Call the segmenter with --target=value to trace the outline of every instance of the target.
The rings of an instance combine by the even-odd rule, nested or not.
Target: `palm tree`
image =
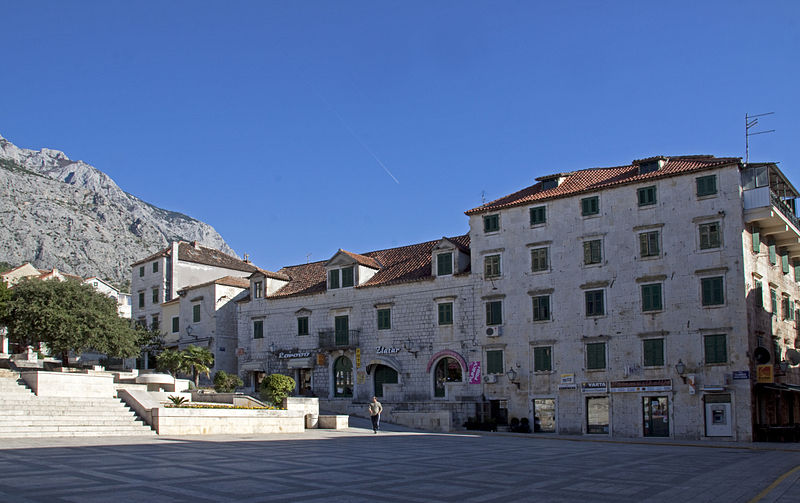
[[[167,372],[176,378],[178,373],[184,371],[184,360],[181,352],[169,349],[166,349],[156,356],[156,363],[158,370]]]
[[[213,353],[207,348],[190,345],[181,352],[183,369],[191,372],[195,386],[199,388],[199,380],[200,374],[204,374],[208,377],[210,374],[210,367],[213,366],[214,358]]]

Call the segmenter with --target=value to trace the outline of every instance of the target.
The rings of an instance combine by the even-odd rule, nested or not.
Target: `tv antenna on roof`
[[[758,125],[759,119],[761,117],[774,114],[773,112],[751,115],[746,114],[746,147],[745,164],[749,164],[749,137],[756,135],[770,133],[775,131],[774,129],[770,130],[754,132],[750,132],[751,129]]]

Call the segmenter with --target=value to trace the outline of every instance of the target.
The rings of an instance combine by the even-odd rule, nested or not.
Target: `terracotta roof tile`
[[[228,286],[249,289],[250,283],[248,279],[239,277],[229,276],[225,276],[217,279],[196,285],[191,285],[183,288],[179,291],[183,291],[195,289],[215,284],[223,286]]]
[[[257,275],[262,275],[268,278],[276,279],[285,281],[289,281],[291,279],[287,275],[270,271],[263,269],[257,267],[255,272],[254,272],[249,276],[247,277],[251,278]]]
[[[658,170],[643,174],[639,174],[639,164],[648,160],[662,158],[657,157],[636,161],[630,165],[604,168],[594,168],[560,174],[566,179],[556,187],[543,191],[541,182],[473,209],[466,211],[465,214],[469,215],[517,206],[595,191],[617,185],[630,184],[648,180],[654,180],[741,162],[741,158],[729,157],[718,158],[708,155],[665,157],[666,163]],[[537,178],[549,178],[555,175]]]
[[[190,262],[236,270],[246,272],[255,272],[258,268],[249,263],[232,256],[226,254],[218,250],[181,241],[180,240],[178,248],[178,259],[182,261]],[[163,257],[170,256],[173,248],[169,246],[146,258],[131,264],[132,267]]]
[[[357,254],[344,250],[340,249],[339,252],[344,254],[348,256],[354,260],[359,264],[374,269],[380,269],[381,266],[374,258],[363,255]]]

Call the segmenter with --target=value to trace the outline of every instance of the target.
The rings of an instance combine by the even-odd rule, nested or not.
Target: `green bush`
[[[260,394],[263,399],[272,403],[277,406],[281,406],[283,401],[295,388],[296,383],[293,378],[280,374],[272,374],[263,378],[260,387]]]
[[[219,393],[229,393],[234,391],[238,387],[243,386],[243,380],[236,375],[229,374],[222,369],[215,374],[213,381],[215,391]]]

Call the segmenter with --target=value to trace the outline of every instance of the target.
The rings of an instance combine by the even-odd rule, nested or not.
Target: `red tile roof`
[[[230,276],[225,276],[211,281],[195,285],[191,285],[183,288],[179,291],[191,290],[215,284],[223,286],[227,286],[236,287],[244,289],[249,289],[250,283],[248,279]]]
[[[381,266],[374,258],[363,255],[357,254],[344,250],[340,249],[339,252],[344,254],[356,261],[358,264],[375,269],[380,269]]]
[[[256,268],[256,271],[247,278],[251,278],[257,275],[262,275],[268,278],[276,279],[285,281],[289,281],[291,279],[287,275],[266,270],[260,268]]]
[[[196,263],[247,272],[254,272],[258,269],[253,265],[226,254],[218,250],[180,241],[178,248],[178,259],[182,261]],[[172,252],[172,247],[171,245],[146,258],[131,264],[132,267],[163,257],[170,256]]]
[[[431,256],[434,246],[441,240],[436,240],[412,245],[370,252],[359,255],[370,261],[374,261],[381,266],[374,276],[356,288],[390,285],[432,279]],[[318,294],[326,291],[326,272],[325,265],[327,261],[321,261],[312,263],[285,267],[278,271],[290,277],[292,280],[269,298]],[[460,249],[469,251],[469,234],[445,239],[454,243]]]
[[[657,157],[635,161],[631,165],[605,168],[594,168],[559,174],[566,178],[556,187],[542,191],[542,182],[469,210],[464,213],[470,215],[559,198],[596,191],[613,186],[634,183],[679,175],[739,163],[742,158],[730,157],[717,158],[709,155],[688,156],[663,157],[667,162],[658,170],[643,174],[639,174],[639,164],[650,160],[663,158]],[[551,178],[557,175],[536,178],[539,180]]]

